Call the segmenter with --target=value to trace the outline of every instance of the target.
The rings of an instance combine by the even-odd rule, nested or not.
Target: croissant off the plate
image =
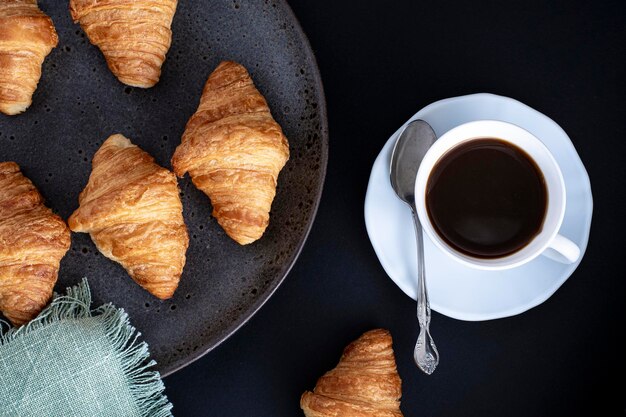
[[[15,115],[23,112],[32,104],[32,97],[40,80],[42,69],[42,64],[45,58],[58,43],[58,37],[51,19],[39,9],[36,0],[0,0],[0,111],[8,115]]]
[[[144,88],[152,87],[160,80],[161,68],[171,44],[172,36],[171,26],[177,5],[177,0],[70,0],[70,12],[74,22],[79,23],[92,43],[100,48],[111,71],[122,83],[132,86]]]
[[[300,405],[307,417],[401,417],[400,405],[401,391],[401,380],[397,372],[391,336],[387,330],[377,329],[365,333],[358,339],[347,346],[337,366],[319,379],[313,392],[306,391],[301,397]]]
[[[209,77],[204,87],[199,107],[188,122],[180,144],[175,151],[172,162],[175,173],[180,177],[189,172],[193,183],[209,197],[213,206],[213,215],[228,235],[238,243],[244,245],[258,240],[264,233],[269,223],[269,215],[276,192],[278,175],[289,158],[288,142],[281,128],[271,115],[267,102],[254,85],[245,67],[233,62],[222,62]]]
[[[26,323],[35,317],[48,302],[52,295],[53,288],[57,280],[60,262],[70,246],[70,232],[65,222],[44,205],[42,196],[30,180],[22,174],[18,165],[13,162],[1,162],[0,167],[0,310],[13,324],[18,326]]]
[[[72,231],[89,233],[96,246],[103,255],[121,264],[138,284],[158,298],[165,299],[172,297],[178,285],[185,263],[189,240],[182,214],[182,206],[176,176],[168,170],[156,164],[152,157],[118,133],[110,137],[104,142],[93,158],[92,169],[87,186],[79,196],[79,208],[70,216],[69,225]]]

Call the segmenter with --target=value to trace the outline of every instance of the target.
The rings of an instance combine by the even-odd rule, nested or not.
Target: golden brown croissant
[[[36,0],[0,0],[0,111],[8,115],[18,114],[26,110],[32,103],[32,95],[36,89],[41,76],[41,67],[45,58],[58,43],[58,38],[52,20],[38,8]]]
[[[43,204],[43,198],[29,179],[23,176],[18,165],[13,162],[1,162],[0,167],[0,310],[14,325],[21,325],[31,320],[40,312],[50,299],[58,274],[60,261],[70,247],[70,232],[64,221]]]
[[[79,22],[92,44],[98,46],[103,53],[111,71],[122,83],[132,86],[146,88],[152,87],[159,81],[161,68],[171,44],[172,33],[171,26],[177,5],[177,0],[70,0],[70,11],[74,22]]]
[[[80,206],[70,217],[69,224],[72,231],[90,233],[92,239],[103,255],[121,264],[138,284],[157,297],[163,299],[170,298],[176,290],[185,263],[188,244],[188,234],[182,215],[182,208],[176,176],[168,170],[157,165],[152,157],[118,133],[110,137],[104,142],[93,158],[92,169],[87,186],[81,193],[79,199]]]
[[[377,329],[365,333],[358,339],[347,346],[336,368],[328,372],[319,379],[313,392],[306,391],[301,398],[300,405],[307,417],[401,417],[400,405],[401,389],[401,380],[397,372],[391,336],[387,330]]]
[[[181,177],[189,171],[194,184],[210,197],[213,207],[213,215],[229,236],[242,245],[254,242],[262,236],[269,222],[269,214],[276,191],[278,174],[289,158],[288,142],[279,125],[275,122],[265,99],[255,87],[246,69],[235,62],[222,62],[209,77],[205,85],[198,109],[188,122],[180,144],[175,151],[172,162],[175,173]]]

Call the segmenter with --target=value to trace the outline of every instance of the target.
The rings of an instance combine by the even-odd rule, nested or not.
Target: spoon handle
[[[417,215],[416,209],[414,205],[411,206],[415,229],[417,249],[418,275],[417,310],[417,315],[420,331],[414,353],[414,359],[419,368],[428,375],[432,374],[438,364],[439,358],[437,349],[429,331],[429,327],[431,318],[431,313],[425,279],[425,266],[424,257],[423,234],[421,224]]]

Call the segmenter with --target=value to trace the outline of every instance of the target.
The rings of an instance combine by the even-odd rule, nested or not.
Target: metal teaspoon
[[[390,178],[392,187],[400,199],[408,205],[411,209],[415,227],[417,246],[418,278],[417,307],[417,314],[420,330],[414,352],[414,360],[418,367],[425,373],[429,375],[433,373],[439,361],[439,354],[429,331],[431,313],[425,279],[423,236],[422,229],[415,206],[415,184],[418,168],[424,156],[436,139],[436,135],[428,123],[422,120],[416,120],[409,123],[395,144],[392,155],[390,169]]]

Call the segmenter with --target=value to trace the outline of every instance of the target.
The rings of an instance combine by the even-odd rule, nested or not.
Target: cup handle
[[[570,264],[576,262],[580,256],[580,248],[575,243],[559,234],[557,234],[548,247],[542,254],[550,259],[561,263]]]

